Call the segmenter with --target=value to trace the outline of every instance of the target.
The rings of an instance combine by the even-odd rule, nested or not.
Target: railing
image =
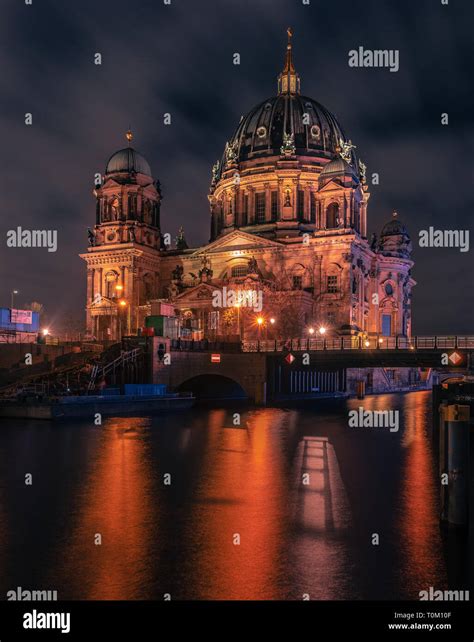
[[[285,341],[279,340],[242,341],[242,352],[271,352],[294,351],[310,351],[373,350],[407,350],[460,349],[474,349],[474,336],[423,336],[421,337],[367,337],[303,338],[293,339]]]
[[[104,377],[111,372],[115,373],[116,369],[121,367],[128,363],[136,360],[142,351],[142,348],[136,348],[129,351],[124,351],[114,360],[104,365],[94,365],[91,372],[91,377],[88,386],[88,392],[92,391],[95,387],[96,381],[99,376]]]

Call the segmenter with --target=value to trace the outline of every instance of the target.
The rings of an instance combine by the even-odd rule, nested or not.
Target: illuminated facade
[[[411,244],[407,230],[395,214],[383,228],[379,238],[367,239],[367,209],[370,196],[366,180],[366,169],[334,115],[316,101],[300,94],[300,80],[293,63],[290,30],[284,68],[278,78],[278,95],[265,100],[242,117],[221,158],[213,167],[209,197],[211,220],[210,243],[190,250],[181,232],[173,249],[165,248],[159,227],[160,190],[145,159],[129,146],[110,158],[101,186],[96,189],[97,211],[95,231],[90,233],[90,250],[82,256],[88,264],[88,331],[95,336],[116,338],[125,328],[121,315],[127,314],[126,329],[134,333],[153,310],[153,301],[164,300],[172,303],[180,319],[181,335],[186,338],[219,338],[242,335],[287,338],[302,336],[312,327],[324,327],[328,333],[376,336],[409,336],[411,332],[411,290],[415,283],[411,276]],[[251,293],[254,299],[240,300],[232,296],[241,292]]]

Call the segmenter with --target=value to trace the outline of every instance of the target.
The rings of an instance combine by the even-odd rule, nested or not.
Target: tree
[[[26,304],[26,309],[28,309],[34,312],[38,312],[41,316],[44,312],[44,305],[39,302],[35,301],[31,301],[33,302]]]

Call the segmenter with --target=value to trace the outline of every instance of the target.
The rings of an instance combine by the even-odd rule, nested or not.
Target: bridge
[[[474,336],[422,336],[409,338],[403,337],[362,338],[358,337],[303,338],[286,341],[276,340],[244,341],[240,343],[179,342],[173,341],[167,347],[170,357],[169,363],[153,354],[153,382],[166,384],[174,390],[192,390],[200,397],[246,397],[263,404],[267,399],[310,397],[354,392],[357,381],[364,380],[368,392],[406,390],[426,387],[431,383],[430,376],[434,370],[461,374],[470,368],[474,346]]]

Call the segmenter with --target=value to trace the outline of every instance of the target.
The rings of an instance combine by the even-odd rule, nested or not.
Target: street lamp
[[[128,307],[127,326],[127,331],[129,335],[130,333],[130,306]],[[128,304],[127,300],[126,300],[122,298],[122,299],[119,300],[119,304],[122,309],[126,309],[125,308]],[[122,333],[123,332],[119,333],[122,334]],[[121,323],[120,326],[121,328]]]
[[[313,335],[315,331],[313,327],[310,327],[308,330],[309,334],[312,335]]]
[[[271,319],[270,317],[270,324],[274,325],[276,320],[274,320],[276,319],[272,317]]]
[[[324,335],[326,332],[326,328],[323,326],[322,325],[319,329],[319,333],[322,335]]]
[[[257,317],[256,322],[257,322],[258,330],[258,338],[260,341],[261,331],[261,326],[263,325],[264,321],[263,317],[259,316],[261,317]]]
[[[49,335],[49,330],[48,328],[44,328],[42,331],[43,336],[45,336]]]
[[[19,292],[19,291],[15,289],[11,291],[11,309],[13,309],[14,301],[14,296],[20,293]]]
[[[239,341],[241,338],[241,334],[240,315],[240,309],[241,305],[240,302],[236,302],[234,306],[237,310],[237,321],[238,331]]]

